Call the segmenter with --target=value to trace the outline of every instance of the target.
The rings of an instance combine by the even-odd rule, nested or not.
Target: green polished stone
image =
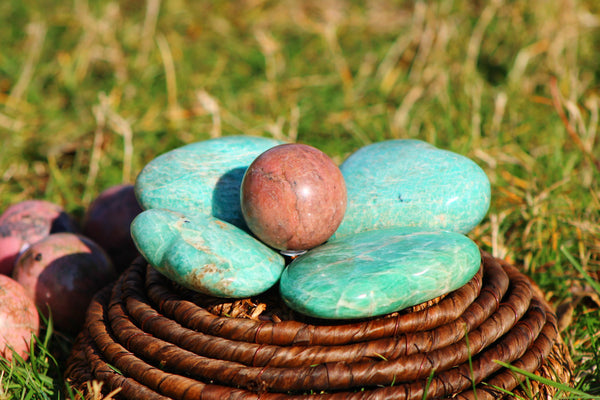
[[[425,142],[408,139],[381,141],[364,147],[348,157],[340,167],[346,183],[348,203],[344,219],[334,235],[336,238],[364,231],[397,227],[420,227],[424,230],[446,230],[466,234],[481,222],[489,208],[491,196],[490,182],[484,171],[472,160],[459,154],[437,148]]]
[[[423,231],[419,228],[406,227],[363,232],[331,241],[310,251],[294,260],[283,272],[280,282],[280,294],[289,307],[299,312],[313,317],[329,319],[348,319],[372,317],[397,311],[430,300],[459,288],[468,282],[480,268],[481,256],[477,245],[467,237],[459,233],[442,231]]]
[[[242,298],[256,295],[269,289],[278,281],[284,267],[284,260],[282,256],[237,227],[208,215],[197,213],[183,213],[162,209],[150,209],[139,214],[131,224],[131,233],[137,248],[145,259],[160,272],[174,281],[190,289],[213,296],[231,298]]]
[[[135,182],[135,194],[143,209],[161,208],[182,212],[201,212],[228,222],[242,229],[247,229],[240,207],[240,187],[245,171],[255,158],[268,149],[284,142],[268,138],[248,136],[227,136],[189,144],[162,154],[151,161],[142,169]]]

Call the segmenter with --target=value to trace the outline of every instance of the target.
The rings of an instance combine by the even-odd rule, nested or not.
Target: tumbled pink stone
[[[279,250],[307,250],[328,240],[341,223],[346,207],[346,189],[343,177],[338,167],[326,154],[311,146],[300,144],[283,144],[269,149],[256,158],[246,171],[241,186],[241,209],[246,222],[251,231],[265,243]]]

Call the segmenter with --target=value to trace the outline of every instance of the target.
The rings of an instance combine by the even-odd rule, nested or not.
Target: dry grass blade
[[[167,116],[172,120],[178,119],[181,109],[178,102],[177,85],[176,70],[175,65],[170,47],[166,37],[162,34],[158,34],[156,37],[156,42],[160,52],[163,63],[164,70],[166,78],[166,83],[168,106]]]
[[[36,64],[39,62],[47,29],[45,24],[41,22],[30,23],[26,28],[29,36],[29,44],[26,49],[27,57],[20,76],[18,80],[11,91],[6,104],[10,108],[15,107],[22,99],[33,77]]]
[[[139,70],[147,66],[148,58],[154,39],[156,27],[160,10],[161,0],[148,0],[146,3],[146,11],[143,26],[140,35],[141,39],[140,44],[140,49],[136,61],[136,65]]]
[[[9,400],[10,398],[10,396],[6,392],[4,388],[3,382],[5,371],[1,371],[0,374],[0,400]]]
[[[573,127],[566,115],[563,108],[559,91],[556,77],[552,77],[550,81],[550,88],[552,96],[553,104],[569,136],[581,152],[591,161],[598,171],[600,171],[600,159],[596,158],[586,147],[582,140]]]
[[[85,387],[86,388],[85,393],[83,397],[77,396],[75,400],[114,400],[119,397],[116,397],[121,390],[120,388],[116,388],[109,393],[104,396],[102,389],[105,383],[94,380],[90,381],[86,382]]]
[[[216,138],[222,135],[221,121],[220,108],[218,103],[216,99],[211,96],[204,90],[196,91],[196,98],[200,106],[203,109],[211,115],[212,119],[212,126],[210,130],[210,138]]]

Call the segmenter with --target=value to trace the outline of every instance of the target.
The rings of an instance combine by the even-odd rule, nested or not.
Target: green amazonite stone
[[[467,237],[459,233],[442,231],[434,232],[407,227],[363,232],[328,242],[295,259],[283,272],[280,282],[280,292],[283,299],[290,308],[312,317],[328,319],[346,319],[363,318],[387,314],[430,300],[459,288],[468,282],[480,268],[481,256],[477,245]]]
[[[192,143],[165,153],[152,160],[142,170],[135,181],[135,192],[142,209],[162,208],[187,213],[188,211],[204,213],[223,220],[243,229],[247,229],[240,207],[240,187],[245,171],[255,158],[270,148],[283,143],[277,140],[267,138],[247,136],[229,136]]]
[[[147,261],[160,272],[172,280],[190,289],[213,296],[231,298],[241,298],[257,295],[272,287],[279,279],[284,267],[283,257],[237,227],[210,216],[199,213],[183,214],[165,209],[152,209],[143,212],[136,217],[131,225],[131,233],[137,248]]]
[[[490,182],[484,171],[474,162],[468,158],[450,151],[439,149],[425,142],[407,139],[382,141],[364,147],[348,157],[340,167],[346,183],[348,202],[344,218],[334,235],[336,238],[368,230],[407,226],[420,227],[424,230],[444,230],[462,233],[467,233],[480,223],[488,211],[491,195]]]

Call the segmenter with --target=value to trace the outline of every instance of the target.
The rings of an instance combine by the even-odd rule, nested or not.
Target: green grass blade
[[[573,266],[582,276],[587,283],[600,295],[600,284],[595,280],[585,271],[581,265],[569,251],[562,245],[560,249],[565,256]]]
[[[555,388],[560,391],[574,395],[581,399],[600,399],[600,397],[591,395],[573,388],[566,384],[558,382],[552,380],[521,369],[504,362],[497,360],[495,362],[504,367],[514,372],[522,375],[528,378],[539,382],[545,385]]]

